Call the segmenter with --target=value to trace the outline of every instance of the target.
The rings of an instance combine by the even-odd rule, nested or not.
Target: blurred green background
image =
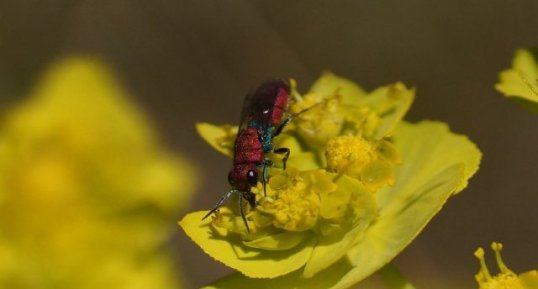
[[[188,158],[193,168],[198,171],[200,183],[187,210],[208,209],[228,187],[226,177],[231,161],[213,151],[195,133],[194,122],[237,123],[244,94],[263,80],[273,77],[295,77],[303,90],[325,69],[356,81],[368,90],[399,80],[417,88],[417,98],[407,120],[435,119],[447,122],[454,131],[468,135],[483,151],[484,157],[481,168],[466,190],[449,202],[420,235],[395,261],[418,288],[475,288],[474,275],[479,267],[472,254],[477,246],[487,246],[495,240],[505,243],[504,257],[513,270],[519,272],[535,268],[538,260],[537,190],[538,170],[538,117],[506,99],[493,89],[499,71],[509,66],[515,48],[538,45],[538,1],[425,1],[257,1],[231,0],[75,1],[0,0],[0,101],[6,105],[23,99],[34,82],[51,61],[75,54],[97,56],[113,67],[136,101],[153,120],[167,146]],[[189,287],[198,287],[230,271],[204,254],[177,228],[170,246],[176,254]],[[177,212],[173,224],[185,212]]]

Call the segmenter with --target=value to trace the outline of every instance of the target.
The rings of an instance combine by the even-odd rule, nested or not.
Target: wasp
[[[274,163],[265,156],[269,153],[283,154],[283,170],[290,155],[290,148],[283,147],[274,149],[273,139],[279,135],[292,118],[308,109],[295,114],[286,114],[290,99],[290,81],[279,79],[265,82],[252,92],[248,93],[245,98],[241,114],[239,129],[233,148],[233,165],[228,175],[228,180],[232,188],[222,196],[212,209],[204,216],[202,220],[206,218],[219,209],[232,194],[239,194],[239,208],[242,219],[249,233],[250,231],[245,215],[243,202],[246,201],[252,209],[256,207],[256,196],[250,189],[258,184],[260,177],[263,184],[264,195],[268,178],[267,168]]]

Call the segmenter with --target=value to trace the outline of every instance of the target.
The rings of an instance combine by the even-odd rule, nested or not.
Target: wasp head
[[[244,164],[237,164],[233,166],[228,175],[228,180],[231,186],[235,189],[246,192],[250,192],[250,188],[256,185],[258,181],[258,169],[255,163],[246,163]]]

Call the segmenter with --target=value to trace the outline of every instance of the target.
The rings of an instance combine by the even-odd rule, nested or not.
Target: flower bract
[[[452,133],[444,123],[429,121],[412,124],[402,120],[414,98],[415,91],[398,82],[367,92],[351,81],[327,72],[315,83],[309,91],[302,95],[295,90],[291,91],[294,98],[289,108],[290,113],[305,111],[296,117],[282,134],[274,139],[275,147],[289,147],[291,152],[286,171],[280,166],[278,156],[274,157],[266,196],[260,184],[254,189],[259,205],[247,213],[247,218],[251,232],[238,228],[241,222],[234,200],[211,220],[199,221],[205,212],[201,211],[188,214],[179,223],[189,237],[209,255],[238,272],[211,284],[209,288],[347,288],[367,277],[389,262],[411,242],[450,197],[465,188],[468,180],[477,171],[481,155],[475,145],[464,136]],[[237,127],[201,123],[196,126],[199,133],[211,146],[230,157]]]
[[[500,81],[495,86],[496,89],[505,95],[515,100],[533,111],[538,112],[538,48],[532,48],[530,49],[520,49],[516,51],[512,63],[512,67],[501,72],[499,77]]]

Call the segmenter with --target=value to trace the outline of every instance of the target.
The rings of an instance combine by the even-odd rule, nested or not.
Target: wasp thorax
[[[256,185],[258,181],[258,169],[255,163],[247,163],[245,164],[237,164],[233,166],[228,175],[228,180],[231,186],[238,190],[245,191],[250,191],[251,187]]]

